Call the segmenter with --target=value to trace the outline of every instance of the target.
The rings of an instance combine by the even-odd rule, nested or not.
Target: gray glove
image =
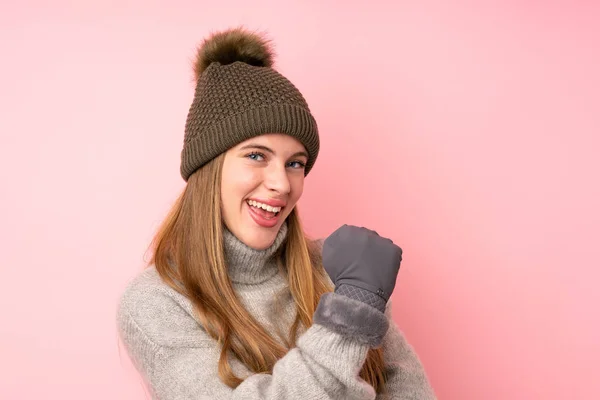
[[[335,285],[335,292],[363,302],[383,311],[394,289],[402,258],[402,249],[396,245],[389,239],[381,237],[376,232],[363,227],[343,225],[324,240],[322,253],[323,265]]]

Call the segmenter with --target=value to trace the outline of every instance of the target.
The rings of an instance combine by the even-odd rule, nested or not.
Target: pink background
[[[1,203],[0,390],[1,399],[144,399],[144,388],[118,341],[114,319],[116,301],[128,279],[142,268],[151,234],[184,184],[177,174],[183,127],[193,90],[190,63],[196,45],[208,32],[240,23],[269,32],[278,49],[278,68],[301,88],[321,125],[322,154],[307,183],[301,207],[309,233],[323,237],[343,223],[365,224],[400,243],[406,254],[394,296],[396,320],[418,352],[440,399],[600,399],[599,359],[600,199],[600,107],[599,6],[584,2],[348,1],[319,1],[128,1],[110,2],[32,1],[0,5],[0,199]]]

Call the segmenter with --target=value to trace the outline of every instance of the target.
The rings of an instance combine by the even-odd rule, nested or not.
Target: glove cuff
[[[368,290],[355,286],[348,284],[341,284],[335,288],[335,293],[340,294],[352,299],[360,301],[370,306],[375,308],[381,312],[385,312],[386,304],[386,300],[382,297]]]
[[[386,315],[363,303],[335,293],[324,293],[321,298],[313,317],[313,322],[329,329],[343,336],[367,345],[374,348],[380,347],[384,337],[389,327],[389,322]]]

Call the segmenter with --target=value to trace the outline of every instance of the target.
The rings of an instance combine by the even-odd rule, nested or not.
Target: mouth
[[[277,217],[281,212],[284,206],[273,206],[253,200],[247,200],[246,202],[250,207],[251,210],[259,216],[267,220],[271,220]]]
[[[248,212],[254,223],[263,228],[273,228],[278,225],[282,210],[287,206],[284,202],[272,200],[261,202],[249,198],[246,202],[248,208]]]

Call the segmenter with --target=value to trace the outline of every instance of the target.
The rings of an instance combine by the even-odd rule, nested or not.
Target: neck
[[[287,235],[287,223],[284,223],[280,229],[272,245],[266,249],[262,250],[257,250],[250,247],[241,241],[230,231],[225,226],[223,230],[224,248],[230,277],[233,283],[242,284],[258,284],[268,280],[278,273],[278,266],[275,257],[273,257],[284,241]]]

